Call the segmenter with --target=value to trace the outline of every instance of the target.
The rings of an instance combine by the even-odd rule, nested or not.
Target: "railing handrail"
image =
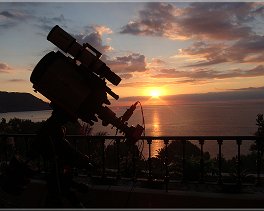
[[[223,163],[222,146],[223,142],[228,141],[235,141],[237,145],[236,164],[236,169],[237,177],[236,182],[238,185],[242,185],[241,154],[241,147],[242,142],[247,141],[255,141],[257,149],[256,158],[256,184],[259,185],[261,184],[262,161],[261,156],[260,142],[263,141],[264,137],[253,135],[246,136],[242,135],[234,135],[230,136],[141,136],[139,139],[147,142],[148,152],[148,159],[144,160],[147,164],[148,168],[147,173],[148,173],[147,177],[150,182],[153,178],[153,162],[151,153],[151,149],[152,141],[155,140],[163,141],[164,147],[164,162],[161,163],[166,167],[162,171],[165,171],[165,177],[163,172],[160,174],[164,176],[165,189],[168,191],[170,178],[174,177],[170,174],[169,165],[169,152],[168,147],[170,141],[179,141],[183,145],[179,147],[182,151],[181,155],[181,160],[176,160],[181,167],[182,175],[178,173],[173,176],[177,179],[182,176],[182,183],[186,181],[187,158],[186,155],[186,141],[198,141],[198,146],[200,149],[200,159],[199,182],[204,184],[205,178],[205,167],[204,146],[206,141],[215,141],[218,149],[218,153],[215,161],[216,161],[218,166],[217,181],[218,184],[223,184],[224,179],[223,172]],[[120,157],[119,151],[120,149],[120,141],[127,138],[123,135],[114,136],[112,135],[67,135],[66,138],[71,138],[74,140],[83,139],[89,142],[102,141],[101,144],[102,149],[101,154],[101,171],[102,177],[105,177],[106,169],[106,157],[105,146],[107,140],[115,140],[116,145],[114,146],[117,150],[116,149],[117,170],[116,177],[120,179],[121,178]],[[15,139],[19,138],[23,138],[28,142],[30,138],[35,138],[38,134],[20,134],[7,133],[3,134],[0,134],[0,138],[4,140],[9,137],[13,137]],[[137,178],[136,177],[136,158],[133,154],[132,161],[133,179]],[[76,142],[74,147],[77,147]],[[215,177],[215,174],[210,176]]]
[[[150,140],[252,140],[263,139],[263,137],[254,135],[246,135],[248,136],[240,135],[234,135],[230,136],[226,135],[224,136],[142,136],[141,135],[140,140],[152,139]],[[83,138],[87,137],[85,138],[112,139],[125,139],[125,136],[117,135],[119,136],[107,135],[66,135],[66,137],[74,137],[78,138],[79,137]],[[10,133],[3,134],[5,133],[1,134],[0,133],[0,137],[6,136],[11,137],[33,137],[37,135],[38,134],[17,134]]]

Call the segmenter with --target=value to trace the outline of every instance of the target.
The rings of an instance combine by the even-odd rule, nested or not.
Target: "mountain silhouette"
[[[0,113],[7,112],[15,112],[28,111],[47,110],[51,109],[48,103],[44,102],[44,101],[28,93],[8,92],[1,92],[0,90]]]

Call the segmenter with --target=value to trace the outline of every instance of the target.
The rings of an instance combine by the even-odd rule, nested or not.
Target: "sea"
[[[189,104],[161,105],[154,105],[138,106],[131,117],[128,121],[128,126],[145,125],[145,136],[223,136],[227,135],[236,136],[242,136],[253,135],[257,130],[256,120],[257,114],[264,114],[264,102],[243,102],[232,102],[226,103],[211,103]],[[4,118],[8,120],[12,118],[29,119],[35,122],[45,120],[50,117],[52,110],[46,110],[44,111],[10,112],[11,113],[0,113],[0,118]],[[222,150],[223,156],[228,159],[237,156],[237,146],[235,140],[233,141],[227,141],[223,143]],[[102,126],[100,119],[93,127],[92,134],[95,134],[99,132],[105,132],[109,135],[115,135],[117,130],[110,125],[106,126]],[[209,152],[212,157],[216,157],[218,152],[218,146],[216,141],[205,141],[204,150]],[[154,140],[151,146],[151,156],[156,156],[160,148],[164,147],[163,141],[159,140]],[[117,118],[121,116],[130,106],[110,106],[109,108],[116,113]],[[241,154],[248,154],[250,146],[254,141],[244,141],[241,146]],[[145,143],[142,150],[144,157],[148,158],[148,145]],[[198,146],[199,145],[198,141],[191,141]]]

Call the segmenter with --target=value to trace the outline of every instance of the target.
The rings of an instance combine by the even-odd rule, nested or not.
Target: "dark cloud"
[[[112,33],[111,29],[105,26],[101,25],[95,25],[91,26],[86,26],[84,30],[86,32],[78,34],[73,34],[72,36],[81,44],[88,43],[94,47],[97,50],[103,54],[107,53],[109,51],[113,48],[112,47],[103,43],[102,36],[104,33],[108,34]],[[106,61],[106,57],[107,56],[103,55],[101,59]]]
[[[259,65],[252,69],[246,70],[237,69],[224,71],[217,71],[206,69],[200,69],[193,71],[179,71],[175,69],[164,69],[159,72],[161,73],[151,76],[154,78],[187,78],[193,80],[203,80],[218,79],[222,79],[238,77],[251,77],[264,76],[264,67],[263,65]]]
[[[243,88],[233,89],[229,89],[229,91],[264,91],[264,86],[262,87],[249,87]]]
[[[151,61],[150,65],[154,67],[161,66],[165,65],[166,63],[166,62],[162,60],[157,58],[153,58]]]
[[[122,87],[135,87],[139,88],[140,87],[150,87],[148,86],[153,85],[152,83],[145,81],[147,82],[130,82],[124,83],[122,82],[117,86]]]
[[[252,87],[248,88],[244,88],[235,90],[230,90],[219,92],[200,93],[194,94],[189,94],[171,95],[159,97],[163,100],[169,103],[173,104],[173,102],[178,103],[182,102],[183,103],[201,103],[208,102],[206,103],[222,102],[220,103],[227,102],[239,102],[237,103],[244,102],[263,102],[264,98],[264,87]],[[134,96],[132,97],[124,97],[119,100],[122,101],[134,101],[138,100],[143,102],[144,100],[148,100],[149,97],[143,96]]]
[[[119,76],[123,79],[129,79],[133,77],[133,74],[128,73],[126,74],[119,74]]]
[[[60,14],[62,15],[60,15],[56,17],[40,17],[38,18],[38,22],[37,26],[41,28],[43,31],[48,32],[56,25],[59,25],[64,28],[67,28],[66,24],[66,20],[64,16],[64,15]]]
[[[22,11],[14,10],[5,10],[7,11],[2,11],[0,14],[0,16],[4,17],[8,19],[12,19],[19,20],[21,21],[26,19],[33,16],[30,16],[32,15],[26,13]]]
[[[112,50],[112,48],[110,45],[104,44],[102,38],[102,34],[104,33],[102,29],[108,29],[107,27],[103,26],[99,26],[95,27],[91,26],[85,27],[85,33],[71,33],[71,31],[66,29],[68,28],[67,27],[61,26],[61,28],[71,35],[71,36],[75,38],[78,43],[82,45],[86,43],[90,44],[93,47],[101,53],[102,53],[102,55],[100,59],[105,62],[107,59],[106,53]],[[45,54],[49,52],[50,50],[51,49],[47,49],[43,51],[42,54]],[[55,26],[47,26],[46,30],[50,29]],[[54,46],[54,50],[58,50],[58,48]],[[47,36],[47,34],[43,34],[43,36]],[[44,26],[43,29],[45,28]],[[88,28],[89,30],[86,29]]]
[[[126,25],[122,27],[121,32],[122,33],[128,33],[136,35],[140,34],[144,35],[163,36],[163,35],[167,29],[171,27],[171,23],[175,18],[173,14],[174,10],[174,8],[171,4],[157,3],[156,3],[151,2],[146,4],[146,8],[143,10],[139,11],[139,19],[135,21],[132,21]]]
[[[20,10],[5,10],[0,12],[0,29],[7,29],[16,26],[16,25],[25,21],[33,17],[32,14],[26,11]]]
[[[192,4],[184,10],[182,18],[179,19],[179,24],[182,28],[182,32],[185,36],[190,37],[198,37],[217,40],[230,40],[239,39],[243,37],[249,36],[252,32],[251,28],[247,25],[243,24],[253,19],[254,15],[252,12],[254,4],[249,2],[245,3],[241,2],[216,2],[214,3],[208,2],[204,3],[194,3]]]
[[[149,80],[151,81],[144,81],[128,82],[121,82],[119,86],[120,87],[131,87],[144,88],[148,87],[147,88],[155,86],[153,87],[162,87],[167,85],[171,86],[173,84],[178,84],[182,82],[174,81],[175,82],[167,81],[153,81]]]
[[[252,35],[254,33],[248,23],[254,19],[256,15],[260,13],[263,10],[261,5],[250,2],[217,2],[213,3],[209,2],[204,2],[194,3],[184,8],[177,7],[173,4],[153,2],[151,3],[147,3],[144,9],[139,12],[138,18],[130,22],[121,29],[120,33],[125,33],[139,35],[163,36],[172,39],[178,39],[203,38],[217,40],[235,40]]]
[[[117,57],[112,60],[110,60],[106,61],[107,64],[112,70],[113,71],[117,73],[128,73],[139,72],[143,72],[147,70],[146,67],[146,63],[145,56],[140,54],[134,53],[131,54],[127,56],[125,56]]]
[[[222,43],[217,43],[210,44],[203,42],[197,42],[188,48],[182,49],[180,54],[192,56],[197,56],[205,59],[199,62],[188,65],[188,67],[198,67],[211,65],[218,64],[226,62],[241,63],[262,63],[264,60],[264,36],[259,36],[255,35],[242,39],[241,39],[230,46]]]
[[[217,92],[213,92],[197,94],[190,94],[174,95],[166,97],[165,95],[164,100],[177,101],[181,101],[185,103],[190,102],[194,103],[203,102],[233,102],[250,101],[254,100],[255,101],[264,100],[264,96],[263,87],[259,87],[259,88],[252,89],[250,90],[245,88],[245,89],[238,90]]]
[[[257,8],[252,12],[255,14],[263,17],[264,15],[264,7],[263,2],[257,2],[254,4],[259,4],[259,7],[255,7]]]
[[[25,82],[27,80],[21,79],[12,79],[7,81],[11,82],[15,82],[16,83],[21,82]]]
[[[171,24],[175,21],[175,17],[173,13],[174,13],[175,7],[170,4],[151,2],[146,4],[146,6],[144,10],[139,11],[139,17],[137,20],[133,21],[122,27],[120,33],[127,33],[135,35],[143,35],[160,36],[164,36],[166,33],[172,26]]]
[[[263,55],[264,49],[264,36],[259,36],[255,35],[257,36],[253,36],[242,39],[237,42],[232,46],[225,51],[227,51],[226,56],[228,59],[229,57],[231,61],[244,62],[263,62],[264,60],[264,53]]]
[[[0,73],[7,73],[11,70],[13,69],[6,64],[1,62],[0,63]]]
[[[87,35],[80,34],[78,35],[74,35],[74,36],[79,43],[81,44],[85,43],[89,43],[91,45],[100,52],[103,53],[104,53],[111,49],[111,46],[107,45],[104,45],[102,39],[101,35],[97,32],[93,32]]]

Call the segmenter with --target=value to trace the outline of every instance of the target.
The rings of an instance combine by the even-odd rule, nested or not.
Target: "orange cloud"
[[[8,73],[11,72],[9,71],[13,69],[8,65],[5,63],[0,62],[0,73]]]

